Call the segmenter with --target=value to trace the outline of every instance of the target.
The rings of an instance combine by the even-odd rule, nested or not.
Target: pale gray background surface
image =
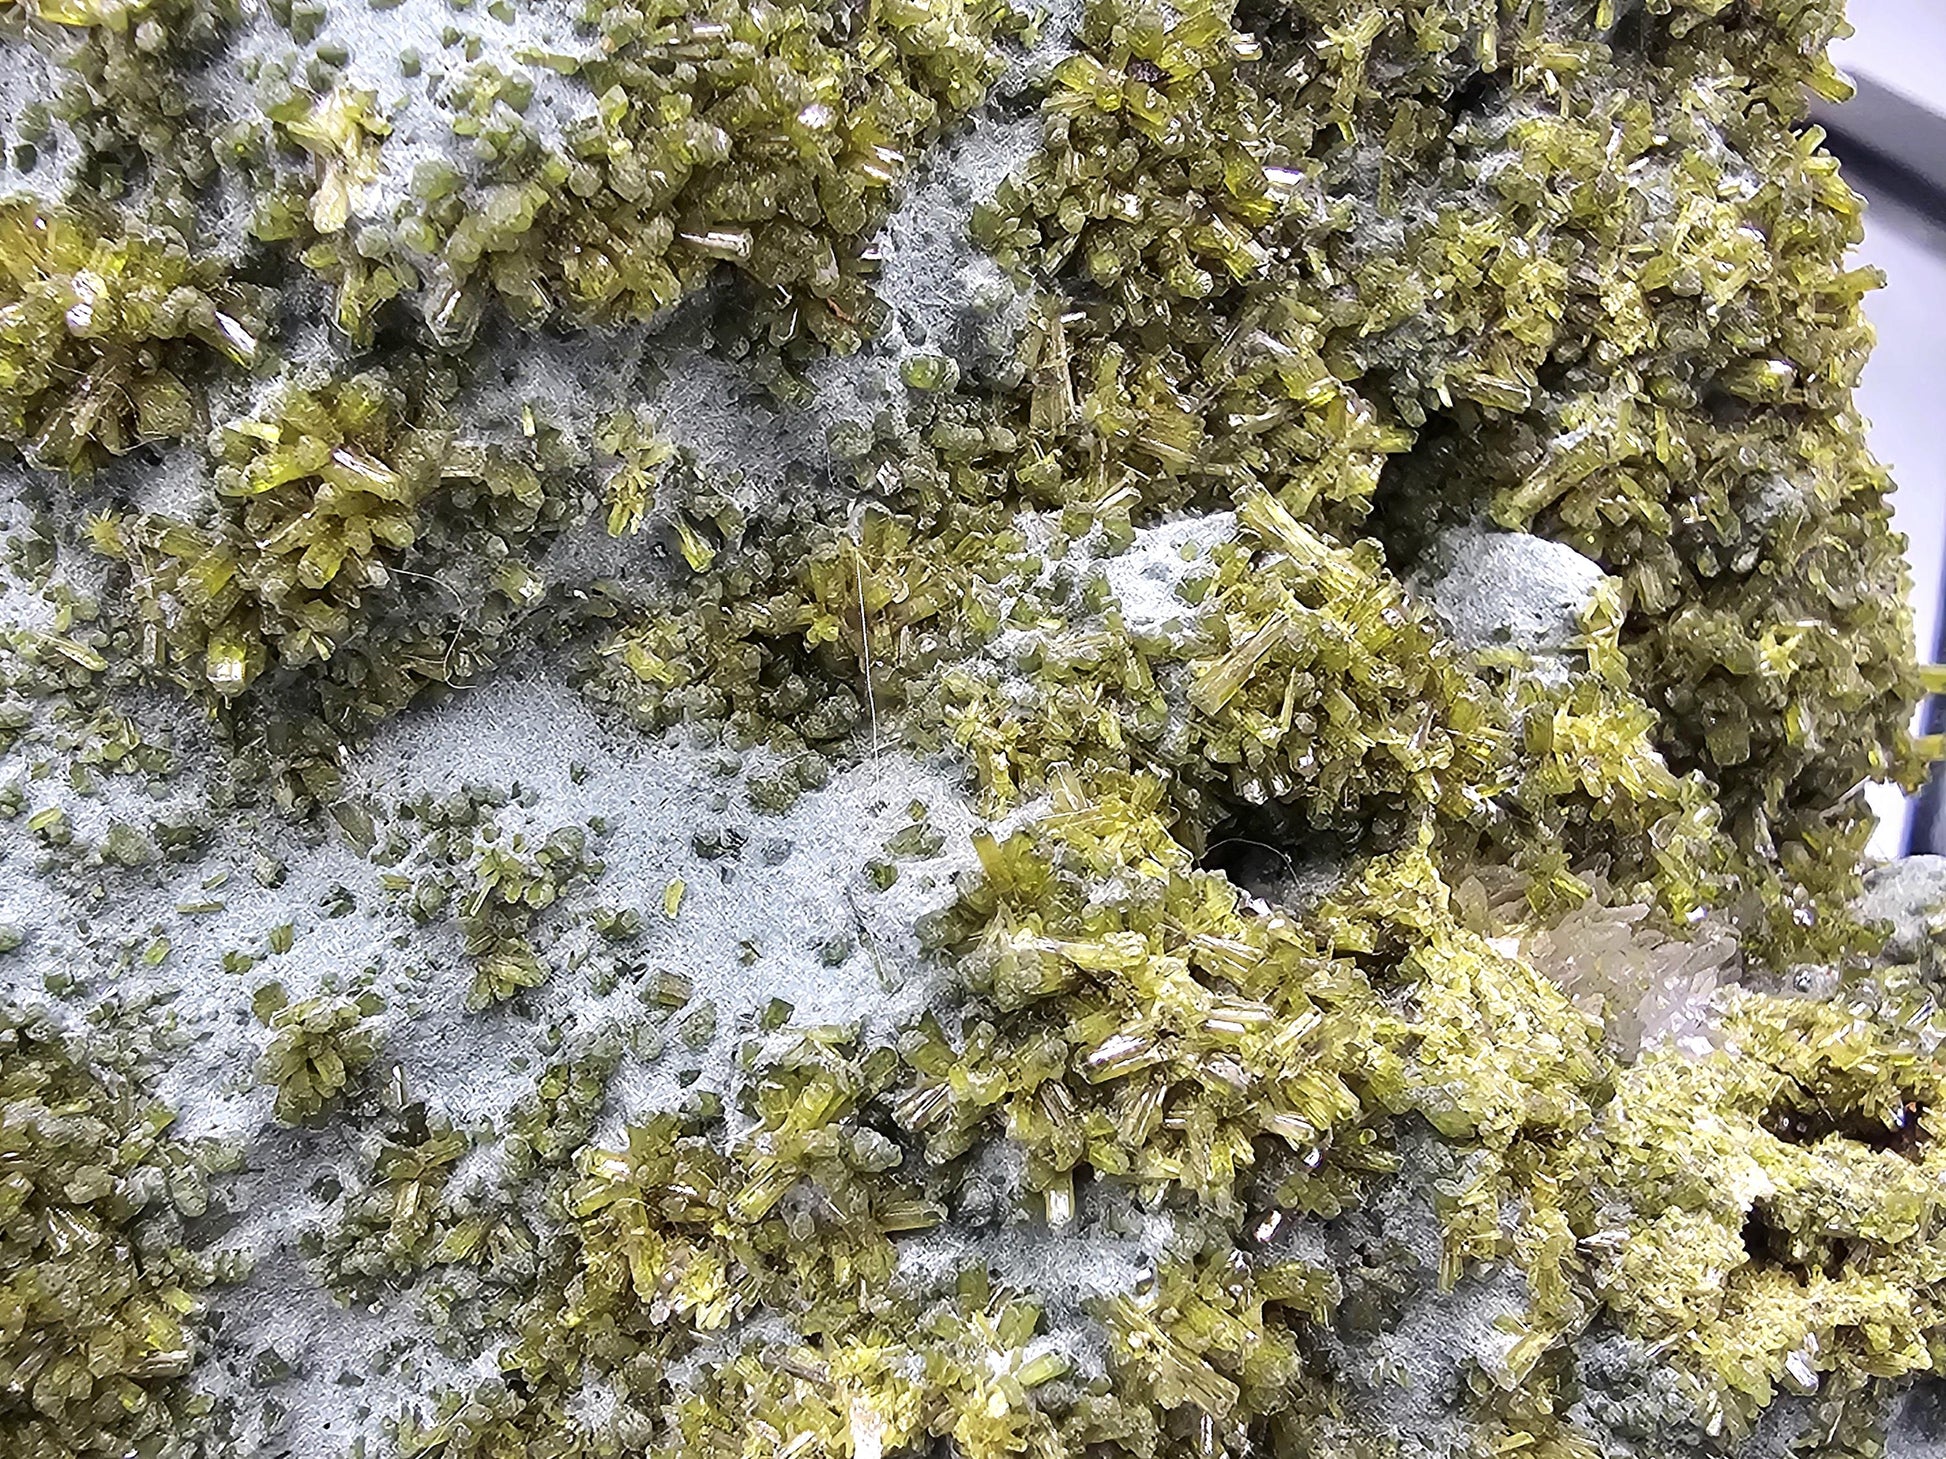
[[[1871,423],[1874,448],[1896,476],[1895,516],[1910,545],[1917,635],[1922,658],[1938,657],[1942,585],[1946,587],[1946,220],[1946,195],[1928,200],[1926,183],[1946,178],[1946,4],[1939,0],[1852,0],[1851,18],[1858,34],[1833,50],[1836,60],[1861,88],[1861,100],[1827,115],[1841,152],[1853,157],[1861,143],[1890,154],[1922,176],[1904,186],[1880,167],[1853,166],[1850,171],[1870,202],[1862,260],[1886,271],[1888,286],[1866,303],[1880,343],[1864,377],[1860,404]],[[1883,820],[1874,849],[1895,856],[1904,845],[1909,816],[1897,790],[1881,789],[1873,798]]]

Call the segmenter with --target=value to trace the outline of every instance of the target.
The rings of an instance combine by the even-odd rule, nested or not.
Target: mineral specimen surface
[[[1868,350],[1860,206],[1806,112],[1847,87],[1825,58],[1840,0],[0,0],[0,1455],[35,1459],[1927,1459],[1946,1439],[1946,861],[1868,862],[1864,784],[1913,781],[1940,749],[1906,729],[1942,672],[1914,661],[1901,547],[1851,394]]]

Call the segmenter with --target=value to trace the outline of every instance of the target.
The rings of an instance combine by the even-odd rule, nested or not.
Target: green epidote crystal
[[[277,393],[264,413],[224,424],[210,436],[217,515],[212,527],[147,513],[99,519],[92,528],[97,549],[126,563],[146,627],[143,655],[154,665],[229,699],[244,694],[268,669],[307,671],[332,716],[356,720],[404,703],[424,685],[465,677],[499,627],[531,608],[541,589],[537,575],[517,562],[517,545],[559,520],[561,507],[547,497],[530,442],[517,447],[464,440],[436,392],[447,386],[436,375],[414,374],[404,388],[380,373],[363,373],[313,389],[293,384]],[[414,554],[426,537],[468,537],[485,584],[425,571]]]
[[[11,1003],[0,1007],[0,1247],[5,1259],[0,1299],[0,1437],[22,1459],[161,1452],[196,1430],[208,1405],[177,1382],[192,1370],[200,1345],[201,1291],[239,1268],[183,1248],[181,1220],[209,1210],[209,1173],[223,1164],[214,1154],[170,1137],[171,1112],[144,1094],[126,1072],[96,1065],[83,1043]]]
[[[256,995],[257,1012],[271,1033],[258,1065],[259,1078],[276,1088],[275,1118],[286,1123],[298,1123],[316,1117],[345,1091],[352,1081],[374,1061],[379,1051],[379,1036],[368,1020],[383,1008],[382,1000],[369,993],[356,999],[320,996],[286,1005],[281,988],[271,985]]]
[[[270,112],[284,140],[317,160],[301,211],[281,199],[257,227],[261,237],[317,237],[305,259],[337,282],[337,319],[354,338],[369,339],[378,306],[412,288],[428,330],[444,342],[465,343],[490,307],[532,326],[562,315],[580,322],[646,319],[692,293],[723,267],[758,286],[773,336],[854,348],[883,314],[866,277],[865,251],[900,182],[949,121],[977,105],[1003,65],[993,41],[1021,20],[999,0],[905,0],[858,15],[828,5],[596,4],[578,8],[577,54],[528,53],[533,65],[570,74],[585,104],[560,136],[544,136],[524,119],[534,82],[482,62],[451,82],[452,132],[487,162],[467,178],[435,161],[414,173],[414,199],[350,247],[334,240],[349,218],[349,188],[371,177],[386,128],[363,95],[297,93]]]
[[[105,454],[124,454],[139,443],[190,437],[201,428],[198,379],[214,364],[250,365],[262,351],[264,292],[233,281],[217,262],[195,258],[169,234],[119,226],[84,214],[13,199],[0,206],[0,432],[39,465],[75,467]]]
[[[56,1012],[0,1015],[0,1438],[29,1457],[308,1454],[497,1459],[1163,1459],[1880,1457],[1946,1362],[1939,1041],[1946,924],[1865,925],[1863,781],[1915,777],[1913,662],[1900,546],[1851,395],[1867,352],[1859,204],[1804,115],[1846,89],[1824,56],[1844,20],[1827,0],[1092,0],[1070,27],[979,0],[546,6],[37,4],[0,16],[0,44],[58,56],[71,80],[19,128],[73,174],[0,203],[0,414],[24,479],[5,564],[33,614],[0,637],[8,863],[59,892],[56,912],[5,937]],[[248,1302],[199,1337],[197,1294],[226,1264],[182,1249],[215,1167],[139,1092],[162,1066],[216,1118],[247,1102],[277,1282],[312,1282],[390,1335],[362,1362],[253,1349]],[[518,683],[572,677],[612,733],[667,758],[595,795],[542,759],[442,794],[384,778],[446,775],[439,715],[494,668]],[[1461,528],[1586,559],[1549,631],[1459,632],[1436,576]],[[135,784],[162,801],[186,761],[208,766],[209,814],[129,810]],[[206,708],[211,745],[149,736],[156,704]],[[917,762],[961,767],[967,804],[904,789]],[[212,115],[231,61],[264,113]],[[64,577],[78,544],[106,558],[99,596]],[[253,877],[178,873],[245,844]],[[798,915],[807,881],[845,909],[834,927]],[[512,745],[576,730],[493,723]]]
[[[215,174],[215,161],[204,141],[207,113],[192,81],[214,58],[239,10],[230,0],[11,0],[0,17],[7,42],[51,49],[56,60],[49,92],[33,102],[59,122],[81,155],[77,181],[88,192],[110,200],[132,193],[151,204],[161,219],[186,227],[194,217],[198,196]]]

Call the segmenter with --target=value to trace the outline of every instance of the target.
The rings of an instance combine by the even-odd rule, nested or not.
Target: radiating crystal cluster
[[[197,1256],[183,1248],[184,1222],[210,1210],[210,1176],[231,1164],[221,1154],[172,1139],[170,1112],[140,1094],[123,1073],[94,1065],[85,1042],[10,1003],[0,1006],[0,1154],[5,1170],[0,1198],[0,1389],[6,1396],[0,1427],[14,1453],[30,1456],[162,1452],[207,1402],[174,1384],[194,1367],[202,1305],[196,1293],[216,1279],[241,1275],[236,1264]]]
[[[32,461],[52,467],[80,467],[101,453],[124,454],[140,443],[189,437],[201,427],[197,379],[214,363],[251,364],[257,359],[265,300],[260,290],[234,280],[215,261],[196,259],[172,235],[140,229],[106,228],[89,216],[14,198],[0,207],[0,259],[4,259],[0,311],[0,431]]]
[[[127,563],[153,666],[202,683],[223,697],[240,695],[272,664],[291,669],[318,666],[333,717],[358,718],[397,707],[427,682],[443,680],[509,617],[519,617],[541,590],[521,548],[560,518],[561,505],[548,500],[531,442],[514,448],[463,440],[431,391],[437,380],[416,381],[416,400],[378,373],[362,373],[314,391],[295,384],[275,395],[263,413],[226,424],[210,437],[217,516],[212,527],[151,513],[98,517],[91,526],[98,549]],[[406,565],[432,534],[466,537],[487,604],[464,601],[458,585]],[[387,592],[399,582],[427,582],[456,624],[452,635],[428,634],[420,624],[392,626]]]
[[[378,1039],[368,1017],[381,1009],[383,1003],[370,994],[358,1000],[318,997],[290,1004],[279,985],[269,984],[254,999],[257,1014],[272,1032],[259,1069],[263,1079],[276,1087],[275,1117],[291,1124],[318,1115],[345,1091],[349,1082],[373,1063],[378,1053]]]
[[[1867,350],[1859,203],[1804,120],[1807,95],[1838,99],[1836,0],[1093,0],[1072,14],[957,0],[83,5],[34,0],[0,14],[0,84],[56,67],[71,79],[9,127],[0,222],[0,407],[7,444],[0,673],[0,1445],[10,1456],[964,1459],[1418,1459],[1911,1454],[1946,1354],[1940,868],[1916,862],[1865,882],[1863,781],[1917,776],[1905,567],[1851,395]],[[471,705],[507,685],[549,721],[510,725]]]

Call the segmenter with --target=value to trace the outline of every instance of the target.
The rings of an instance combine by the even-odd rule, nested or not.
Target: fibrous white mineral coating
[[[957,1273],[975,1265],[983,1266],[999,1283],[1039,1298],[1052,1310],[1073,1308],[1090,1299],[1134,1292],[1152,1276],[1176,1229],[1166,1216],[1155,1216],[1151,1224],[1132,1235],[1085,1229],[1064,1232],[1050,1230],[1042,1223],[1003,1226],[973,1233],[949,1227],[898,1241],[899,1277],[921,1292],[950,1286]]]
[[[1217,545],[1235,540],[1238,528],[1234,512],[1224,511],[1195,515],[1136,530],[1133,542],[1125,551],[1102,560],[1102,567],[1127,629],[1135,635],[1165,635],[1196,617],[1199,610],[1183,599],[1182,588],[1193,579],[1211,576],[1214,570],[1209,556]]]
[[[1570,548],[1541,537],[1470,524],[1441,534],[1414,585],[1454,642],[1466,651],[1512,648],[1530,656],[1535,674],[1545,683],[1562,683],[1568,677],[1573,640],[1581,633],[1581,621],[1606,576],[1601,567]]]
[[[1918,957],[1946,914],[1946,857],[1924,854],[1890,862],[1866,874],[1865,891],[1856,911],[1863,922],[1889,922],[1891,929],[1883,954],[1889,959],[1905,961]]]
[[[1752,1433],[1738,1440],[1725,1435],[1716,1445],[1699,1446],[1697,1434],[1711,1431],[1712,1421],[1695,1381],[1669,1359],[1666,1346],[1628,1337],[1600,1317],[1575,1342],[1576,1396],[1563,1416],[1580,1432],[1589,1436],[1602,1454],[1660,1459],[1664,1456],[1710,1453],[1730,1459],[1790,1459],[1807,1451],[1798,1446],[1814,1416],[1811,1400],[1783,1391],[1774,1396]],[[1923,1450],[1906,1455],[1888,1444],[1887,1459],[1934,1459]]]
[[[1894,1401],[1886,1441],[1886,1459],[1946,1459],[1946,1381],[1928,1375],[1919,1379],[1911,1390]]]
[[[1012,363],[1027,322],[1027,297],[970,237],[969,222],[974,206],[991,198],[1002,182],[1030,160],[1041,144],[1038,116],[1011,118],[978,112],[927,158],[907,184],[874,243],[880,271],[873,287],[892,315],[886,336],[872,343],[872,354],[894,360],[922,352],[953,356],[968,372],[985,373]],[[822,361],[813,373],[843,371],[847,361]]]
[[[738,366],[711,351],[707,310],[716,297],[707,293],[683,307],[664,334],[644,354],[642,396],[669,440],[692,453],[707,485],[748,512],[758,513],[776,501],[790,484],[812,484],[826,477],[831,467],[825,433],[827,422],[813,411],[781,403]],[[894,378],[888,388],[903,389]]]
[[[57,586],[68,580],[67,568],[74,555],[56,548],[57,566],[45,582],[29,581],[10,570],[0,573],[0,636],[22,631],[52,631],[59,612],[55,598]],[[35,506],[22,495],[30,485],[30,475],[24,468],[0,467],[0,546],[42,537]]]
[[[8,7],[16,15],[0,20],[0,46],[5,46],[5,64],[0,66],[0,198],[27,196],[46,203],[65,198],[79,169],[80,153],[72,134],[65,126],[51,125],[43,136],[30,144],[20,133],[20,122],[29,105],[50,103],[59,93],[65,78],[61,59],[74,48],[65,28],[28,23],[25,6]],[[20,166],[32,148],[32,167]]]
[[[1345,1378],[1348,1411],[1360,1424],[1382,1432],[1415,1459],[1448,1459],[1464,1453],[1474,1432],[1460,1402],[1470,1373],[1492,1374],[1504,1361],[1509,1343],[1507,1323],[1527,1313],[1533,1304],[1524,1274],[1511,1264],[1475,1265],[1451,1291],[1440,1292],[1437,1281],[1446,1237],[1432,1198],[1437,1181],[1450,1174],[1456,1157],[1427,1128],[1415,1124],[1402,1131],[1399,1141],[1400,1174],[1375,1191],[1367,1203],[1327,1226],[1326,1242],[1341,1262],[1361,1245],[1397,1242],[1409,1255],[1416,1287],[1403,1301],[1397,1323],[1371,1336],[1352,1337],[1333,1324],[1315,1326],[1313,1335]]]
[[[674,354],[685,362],[701,356],[686,325],[686,305],[653,322],[560,336],[522,331],[502,324],[483,330],[474,347],[477,364],[453,409],[465,439],[518,448],[527,444],[528,431],[557,430],[584,463],[570,469],[571,489],[576,493],[568,519],[532,567],[549,589],[571,593],[590,591],[597,583],[639,590],[664,585],[681,566],[671,522],[676,507],[666,479],[639,532],[616,537],[607,532],[607,510],[594,502],[618,464],[594,450],[594,435],[609,416],[653,397],[642,385],[641,374],[646,357]],[[765,503],[730,493],[742,508],[753,511]],[[655,412],[665,424],[676,412],[664,408]],[[683,405],[703,405],[705,395]]]
[[[1360,1344],[1342,1343],[1348,1410],[1363,1424],[1377,1429],[1397,1441],[1402,1456],[1449,1459],[1466,1453],[1476,1430],[1466,1416],[1461,1399],[1468,1375],[1476,1370],[1490,1373],[1503,1361],[1513,1338],[1504,1325],[1523,1316],[1532,1305],[1526,1282],[1519,1270],[1503,1266],[1463,1278],[1451,1292],[1439,1293],[1430,1282],[1405,1304],[1398,1324]],[[1327,1351],[1342,1347],[1334,1332],[1322,1342]]]
[[[716,1034],[706,1049],[691,1051],[675,1037],[652,1069],[626,1056],[612,1092],[605,1131],[614,1136],[627,1120],[676,1105],[687,1088],[731,1089],[738,1047],[774,998],[791,1006],[790,1026],[857,1025],[880,1037],[952,997],[953,981],[944,964],[922,953],[917,927],[957,898],[957,877],[973,865],[971,838],[977,826],[959,770],[889,750],[834,769],[827,786],[807,791],[782,815],[765,814],[748,803],[745,776],[767,762],[764,751],[745,751],[742,772],[722,774],[723,748],[684,729],[657,736],[608,732],[573,687],[542,673],[508,673],[433,710],[410,710],[386,726],[347,769],[347,791],[391,798],[405,785],[439,792],[473,782],[536,792],[530,836],[604,817],[609,828],[598,849],[606,870],[587,900],[641,911],[645,931],[626,947],[632,961],[687,977],[694,994],[670,1025],[707,1002],[716,1010]],[[641,1007],[631,983],[604,998],[560,972],[525,998],[542,1018],[590,1033]],[[899,861],[897,881],[880,892],[864,876],[891,836],[908,825],[916,801],[944,844],[936,857]],[[720,832],[744,838],[739,852],[711,859],[695,849],[696,837]],[[665,916],[665,897],[676,879],[685,883],[677,915]],[[418,1071],[437,1094],[438,1064]],[[826,947],[850,947],[828,962]]]
[[[687,570],[679,555],[679,545],[668,525],[668,512],[650,512],[640,533],[616,536],[607,532],[605,511],[576,514],[531,565],[549,589],[573,598],[598,590],[611,594],[620,587],[639,592],[650,587],[663,588],[679,580]]]
[[[1734,1448],[1735,1459],[1798,1459],[1808,1451],[1814,1451],[1828,1419],[1821,1415],[1811,1396],[1780,1391],[1758,1415],[1752,1433]],[[1889,1442],[1885,1451],[1886,1459],[1915,1459],[1915,1456],[1903,1454]]]
[[[139,515],[151,515],[200,524],[214,501],[212,467],[200,440],[154,445],[138,454],[108,460],[96,472],[88,497],[98,496],[103,506],[111,508],[124,505]],[[249,397],[240,397],[227,402],[235,409],[223,409],[212,399],[210,414],[214,421],[221,422],[248,410]]]
[[[1033,44],[1010,57],[1008,69],[994,87],[995,99],[1013,101],[1036,98],[1045,88],[1051,72],[1060,61],[1076,50],[1085,12],[1084,0],[1051,0],[1035,9],[1040,28]]]
[[[552,427],[579,449],[589,452],[596,429],[607,416],[638,401],[637,375],[649,350],[664,347],[655,336],[675,326],[680,315],[674,309],[651,321],[563,335],[523,330],[496,318],[482,327],[470,350],[464,387],[451,408],[463,439],[519,446],[530,432]]]

